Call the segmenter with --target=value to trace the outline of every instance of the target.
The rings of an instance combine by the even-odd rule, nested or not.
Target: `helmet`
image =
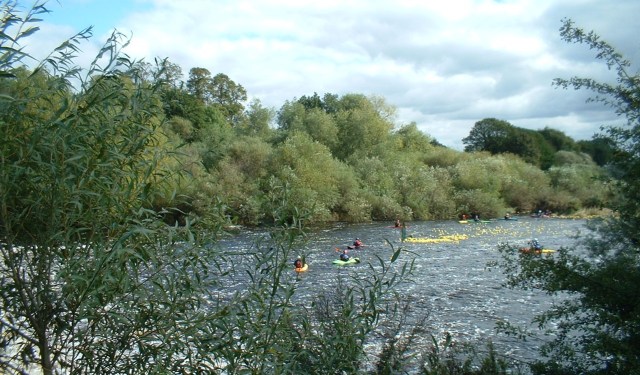
[[[533,239],[534,242],[538,242],[538,239],[536,238]]]
[[[298,254],[297,259],[301,259],[303,258],[299,255]]]
[[[357,241],[360,239],[358,238],[354,239]]]

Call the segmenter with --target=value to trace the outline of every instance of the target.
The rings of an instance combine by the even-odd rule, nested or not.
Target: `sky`
[[[559,130],[577,140],[590,139],[603,126],[621,122],[612,110],[598,103],[586,103],[591,92],[560,89],[552,85],[553,78],[588,77],[615,84],[616,77],[587,47],[562,41],[559,34],[562,19],[568,18],[587,31],[593,30],[633,62],[630,73],[637,73],[640,65],[640,24],[640,1],[634,0],[317,0],[50,0],[45,4],[50,13],[41,16],[40,31],[28,39],[25,49],[37,57],[43,57],[64,40],[87,27],[93,26],[93,38],[83,45],[80,58],[89,62],[114,29],[129,36],[130,42],[123,52],[134,58],[152,61],[156,58],[166,58],[182,68],[185,81],[192,67],[207,68],[213,75],[223,73],[245,88],[250,99],[259,99],[263,105],[277,110],[287,101],[292,101],[304,95],[345,94],[353,93],[382,97],[398,110],[395,125],[400,126],[415,122],[420,130],[446,146],[463,150],[463,141],[475,123],[485,118],[498,118],[518,127],[536,130],[548,127]],[[23,0],[17,3],[28,8],[34,2]]]

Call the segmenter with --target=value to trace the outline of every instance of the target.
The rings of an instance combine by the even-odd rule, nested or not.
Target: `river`
[[[461,224],[455,221],[424,221],[407,223],[407,234],[418,237],[465,236],[458,242],[430,243],[401,243],[401,230],[390,227],[391,223],[344,224],[340,223],[321,229],[312,230],[309,234],[309,241],[299,252],[310,263],[309,271],[298,276],[300,298],[310,297],[321,288],[332,288],[337,278],[352,272],[359,272],[370,262],[378,263],[376,255],[388,260],[393,251],[388,242],[417,254],[416,261],[415,283],[403,287],[403,294],[410,296],[414,321],[426,316],[424,328],[437,338],[442,338],[447,331],[457,342],[482,343],[491,340],[499,352],[514,358],[526,360],[536,358],[540,340],[529,340],[525,342],[499,334],[495,330],[496,322],[503,321],[530,327],[531,319],[534,315],[549,308],[554,301],[550,297],[538,291],[511,290],[502,286],[506,277],[497,269],[487,268],[487,262],[499,260],[498,243],[507,243],[524,247],[531,238],[538,238],[543,247],[555,249],[574,244],[576,233],[586,231],[585,220],[519,217],[517,221],[494,220],[489,223],[477,223]],[[363,263],[348,267],[335,266],[330,262],[338,257],[335,248],[344,248],[352,243],[356,237],[364,241],[365,247],[350,251],[350,255],[359,257]],[[247,241],[255,238],[255,233],[238,236]],[[425,345],[431,342],[430,336],[424,338]],[[402,253],[400,261],[410,254]]]

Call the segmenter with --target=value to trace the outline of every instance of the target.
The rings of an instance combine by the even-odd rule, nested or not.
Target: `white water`
[[[453,221],[429,221],[408,223],[407,234],[417,237],[436,237],[448,235],[466,235],[468,239],[449,243],[400,243],[401,230],[388,227],[394,223],[339,224],[309,233],[309,241],[298,253],[304,255],[310,266],[309,271],[298,276],[298,298],[310,298],[320,290],[333,288],[338,278],[354,272],[362,272],[369,262],[377,264],[376,255],[388,260],[393,251],[387,241],[417,254],[416,262],[415,283],[404,287],[403,294],[410,296],[414,322],[426,316],[426,330],[440,340],[447,331],[457,342],[484,343],[491,340],[499,352],[517,359],[535,359],[541,340],[529,340],[525,342],[499,334],[495,330],[495,323],[502,320],[532,328],[530,322],[534,315],[549,308],[553,302],[550,297],[538,291],[524,291],[507,289],[502,286],[505,276],[497,269],[488,269],[487,262],[499,260],[498,243],[507,243],[517,246],[525,246],[531,238],[538,238],[543,247],[555,249],[575,243],[574,234],[586,231],[584,220],[557,219],[551,218],[536,219],[525,217],[515,221],[497,221],[479,224],[463,224]],[[336,248],[344,248],[352,243],[357,236],[367,245],[363,249],[351,250],[350,255],[359,257],[362,262],[358,265],[350,267],[339,267],[330,263],[337,258]],[[250,236],[240,235],[236,240],[250,241],[256,237],[256,232]],[[431,343],[431,336],[421,339],[426,345]],[[409,254],[402,254],[399,260],[408,259]]]

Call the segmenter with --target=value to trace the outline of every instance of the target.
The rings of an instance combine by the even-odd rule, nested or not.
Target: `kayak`
[[[512,221],[518,221],[518,218],[501,218],[497,220]]]
[[[364,245],[357,246],[353,245],[349,245],[348,244],[347,249],[358,249],[362,247],[364,247]]]
[[[339,259],[333,260],[333,264],[340,265],[349,265],[356,264],[360,263],[360,259],[356,257],[352,258],[348,259],[350,260],[344,261]]]
[[[298,272],[304,272],[308,270],[308,264],[304,264],[302,267],[298,268],[294,268],[295,271]]]
[[[546,254],[555,253],[556,251],[557,250],[549,249],[545,249],[537,250],[524,247],[526,248],[520,248],[519,251],[524,254]]]
[[[481,220],[477,221],[473,220],[461,220],[457,222],[461,223],[459,224],[463,224],[484,223],[491,223],[491,221],[489,220]]]
[[[414,243],[430,243],[453,242],[458,242],[461,240],[469,239],[467,235],[463,234],[464,235],[450,235],[442,236],[437,238],[419,237],[408,237],[403,241]]]

